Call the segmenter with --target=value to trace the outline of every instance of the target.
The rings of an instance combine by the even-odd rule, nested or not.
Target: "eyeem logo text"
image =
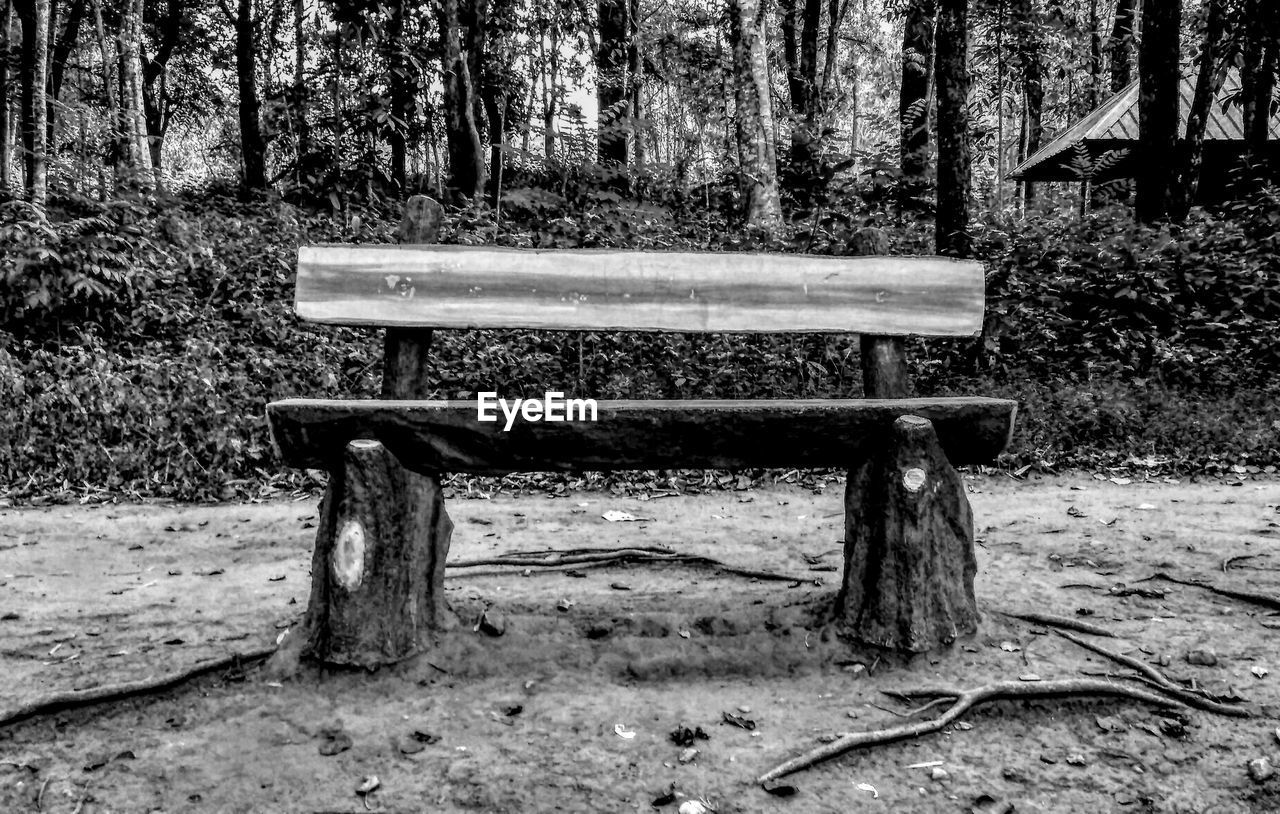
[[[500,399],[495,391],[477,393],[477,420],[481,422],[497,422],[499,409],[505,419],[504,432],[510,431],[517,417],[530,422],[597,421],[597,402],[593,399],[566,399],[561,391],[547,391],[543,399]]]

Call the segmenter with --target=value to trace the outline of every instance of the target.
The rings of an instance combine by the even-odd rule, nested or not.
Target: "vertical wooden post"
[[[861,339],[861,363],[865,398],[907,398],[909,394],[909,379],[906,360],[905,339],[898,337],[863,335]]]
[[[979,620],[973,586],[976,569],[972,516],[962,480],[945,456],[930,420],[905,415],[895,421],[892,431],[872,456],[849,471],[846,489],[845,564],[842,587],[836,602],[837,621],[847,634],[861,642],[898,650],[921,652],[936,648],[975,631]],[[904,337],[862,335],[860,342],[865,398],[906,398],[911,396]],[[887,254],[889,241],[883,231],[869,225],[855,232],[850,248],[852,255]]]
[[[293,673],[299,656],[311,657],[326,663],[374,668],[387,665],[419,653],[429,644],[431,634],[453,622],[443,595],[444,571],[453,525],[446,512],[438,475],[421,474],[404,468],[391,452],[373,439],[351,441],[332,466],[321,510],[313,559],[310,601],[301,631],[282,647],[271,668],[277,675]],[[426,361],[433,332],[426,329],[388,329],[384,341],[385,362],[381,396],[388,399],[423,399],[430,395]],[[438,237],[443,211],[439,204],[423,195],[409,200],[399,231],[401,242],[429,243]]]
[[[906,361],[905,339],[901,337],[865,335],[860,337],[861,351],[861,367],[863,375],[863,394],[865,398],[905,398],[909,396],[909,379]],[[871,225],[867,225],[853,232],[848,248],[849,254],[860,256],[886,255],[890,249],[888,237],[884,230]]]

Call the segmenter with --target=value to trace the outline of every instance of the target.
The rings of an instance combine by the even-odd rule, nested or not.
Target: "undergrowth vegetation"
[[[262,408],[273,399],[295,396],[374,396],[381,377],[381,338],[373,332],[301,324],[292,314],[293,268],[299,243],[393,241],[399,213],[395,206],[368,205],[337,213],[309,211],[275,199],[252,202],[208,195],[164,202],[64,200],[46,222],[22,204],[0,205],[0,399],[6,419],[0,433],[0,496],[12,500],[72,499],[106,494],[230,499],[319,484],[319,473],[287,473],[273,456]],[[918,394],[1000,395],[1020,401],[1017,432],[1001,464],[1008,467],[1130,469],[1169,473],[1274,471],[1279,462],[1280,349],[1273,339],[1280,314],[1280,201],[1272,191],[1222,213],[1197,212],[1184,226],[1138,227],[1125,212],[1103,211],[1081,218],[1051,214],[979,223],[974,240],[988,273],[987,321],[980,338],[962,341],[914,341],[911,354]],[[440,397],[465,398],[484,388],[512,398],[555,389],[591,398],[844,397],[861,395],[856,337],[677,335],[440,331],[431,358]],[[443,242],[538,247],[618,246],[713,251],[765,250],[841,254],[874,217],[895,253],[920,253],[929,230],[888,213],[812,214],[766,245],[720,214],[733,206],[729,190],[701,189],[697,203],[657,192],[637,199],[568,182],[508,191],[499,208],[481,205],[450,213]],[[662,477],[653,473],[615,478],[626,488]]]

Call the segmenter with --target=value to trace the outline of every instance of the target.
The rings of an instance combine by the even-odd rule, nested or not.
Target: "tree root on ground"
[[[39,715],[111,701],[121,700],[133,696],[166,689],[206,673],[237,665],[265,659],[277,649],[273,646],[223,656],[166,674],[149,676],[138,680],[100,686],[82,690],[74,690],[57,693],[8,709],[0,709],[0,727],[5,725]]]
[[[935,733],[956,722],[962,715],[981,704],[999,700],[1023,700],[1080,696],[1110,696],[1126,698],[1161,707],[1180,706],[1180,701],[1148,691],[1105,680],[1075,678],[1034,682],[1010,681],[993,683],[968,690],[949,688],[927,688],[896,691],[894,694],[916,698],[953,698],[955,703],[936,719],[875,730],[844,734],[833,742],[825,744],[779,765],[757,778],[757,782],[763,785],[854,749],[888,743]]]
[[[1219,587],[1207,582],[1176,577],[1163,572],[1157,572],[1138,581],[1147,581],[1158,580],[1200,588],[1222,596],[1248,602],[1273,609],[1280,610],[1280,598],[1257,593],[1236,591],[1231,589]]]
[[[498,566],[557,568],[572,565],[581,565],[592,567],[633,563],[679,563],[711,567],[729,574],[765,581],[784,581],[798,584],[818,582],[815,578],[740,568],[710,557],[676,552],[670,549],[655,547],[636,548],[612,548],[535,551],[517,551],[497,557],[447,562],[446,569],[453,569]]]
[[[1115,634],[1107,629],[1069,617],[1031,612],[1021,613],[999,612],[1006,616],[1055,628],[1063,628],[1105,637],[1115,638]]]
[[[1186,689],[1176,684],[1155,668],[1139,659],[1116,652],[1090,642],[1065,631],[1057,631],[1057,634],[1082,647],[1138,672],[1142,675],[1137,678],[1184,703],[1189,706],[1217,714],[1236,717],[1253,717],[1247,709],[1222,703]]]

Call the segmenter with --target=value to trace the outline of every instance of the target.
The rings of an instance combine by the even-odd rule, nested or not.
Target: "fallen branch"
[[[857,748],[879,745],[935,733],[952,724],[975,706],[999,700],[1079,696],[1110,696],[1126,698],[1161,707],[1176,706],[1178,701],[1153,693],[1110,681],[1074,678],[1036,682],[998,682],[963,691],[952,688],[929,688],[898,691],[899,695],[917,698],[955,698],[954,704],[936,719],[870,731],[850,733],[779,765],[757,778],[757,783],[766,784]]]
[[[660,546],[629,546],[627,547],[599,547],[566,549],[518,550],[505,553],[498,559],[545,562],[568,557],[574,558],[581,557],[595,558],[631,554],[646,554],[669,555],[678,553],[671,548]],[[464,560],[446,563],[448,567],[471,567],[477,565],[492,564],[487,560]]]
[[[207,661],[174,672],[123,683],[105,685],[88,689],[60,692],[8,709],[0,709],[0,727],[34,716],[106,702],[113,701],[170,688],[200,675],[242,663],[258,661],[266,658],[276,651],[273,645],[246,652],[232,654]]]
[[[1273,609],[1280,609],[1280,598],[1267,595],[1222,588],[1206,582],[1175,577],[1162,572],[1157,572],[1139,581],[1159,580],[1196,587],[1227,597],[1256,604]]]
[[[648,548],[630,549],[581,549],[570,552],[549,551],[539,552],[515,552],[497,557],[451,562],[446,563],[446,569],[501,566],[555,568],[574,565],[598,566],[637,563],[679,563],[712,567],[730,574],[765,581],[781,581],[797,583],[816,582],[813,578],[736,567],[716,559],[699,555],[677,553],[668,549]]]
[[[1098,636],[1115,638],[1115,634],[1104,628],[1069,617],[1031,612],[1027,613],[1017,613],[1001,612],[1003,615],[1054,628],[1062,628],[1087,633]]]
[[[1139,659],[1113,651],[1064,631],[1057,631],[1058,635],[1084,648],[1134,670],[1147,678],[1146,683],[1190,706],[1213,713],[1236,717],[1251,717],[1251,713],[1246,709],[1221,703],[1208,698],[1179,686],[1154,667]]]

